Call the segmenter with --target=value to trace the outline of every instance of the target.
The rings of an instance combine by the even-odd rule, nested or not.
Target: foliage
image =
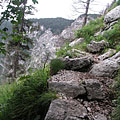
[[[115,48],[113,47],[116,46],[120,40],[120,22],[117,23],[119,24],[115,24],[111,30],[106,31],[103,35],[103,36],[109,43],[111,48]]]
[[[117,102],[115,110],[113,112],[112,116],[112,120],[120,120],[120,71],[119,71],[117,76],[116,79],[117,83],[116,87],[117,91]]]
[[[55,93],[50,92],[48,89],[47,83],[47,79],[49,78],[48,72],[45,71],[47,70],[38,70],[33,73],[32,74],[23,76],[18,79],[17,82],[16,88],[11,92],[12,96],[7,100],[7,106],[3,106],[2,111],[0,115],[0,120],[35,120],[35,119],[40,120],[44,120],[45,115],[51,102],[51,100],[55,99],[56,97]]]
[[[7,73],[6,76],[7,77],[14,79],[17,77],[18,73],[23,73],[25,70],[23,63],[24,64],[27,58],[28,56],[29,58],[29,45],[33,43],[31,41],[26,34],[26,29],[25,29],[27,21],[25,18],[26,13],[30,13],[33,7],[34,6],[29,5],[28,7],[27,2],[27,0],[9,0],[5,11],[1,13],[2,15],[1,20],[0,18],[0,22],[1,26],[4,22],[8,21],[12,24],[12,28],[11,32],[7,32],[10,31],[7,27],[2,28],[0,31],[2,41],[0,43],[0,52],[5,53],[6,50],[6,61],[2,60],[4,63],[8,63],[6,64],[4,64],[4,68],[6,68],[4,71]],[[31,1],[35,4],[38,3],[37,0],[33,0]],[[14,71],[12,73],[8,72],[10,71]],[[12,63],[12,67],[11,65]],[[20,62],[21,61],[23,62]],[[6,71],[7,70],[9,71]]]
[[[69,52],[72,48],[71,45],[70,47],[68,43],[63,46],[58,50],[57,51],[56,53],[57,57],[63,57],[67,56],[72,57],[71,54],[68,53],[68,50]]]
[[[11,98],[13,94],[13,92],[16,88],[16,83],[11,83],[13,84],[9,84],[1,85],[0,88],[0,119],[2,120],[6,120],[9,118],[9,114],[10,110],[9,112],[10,106],[8,106],[8,102]]]
[[[120,0],[118,0],[117,3],[117,5],[120,5]]]
[[[59,59],[53,59],[52,61],[51,59],[50,68],[50,74],[53,75],[57,74],[58,71],[62,69],[64,69],[65,65],[66,64],[62,63],[64,62]]]
[[[84,40],[88,43],[90,43],[91,39],[90,40],[91,36],[92,36],[97,32],[104,27],[103,22],[103,17],[97,19],[96,20],[90,21],[90,23],[85,26],[81,29],[76,32],[75,35],[78,39],[79,38],[81,37],[86,39]]]
[[[75,49],[83,51],[86,51],[87,43],[85,42],[78,44],[72,47]]]

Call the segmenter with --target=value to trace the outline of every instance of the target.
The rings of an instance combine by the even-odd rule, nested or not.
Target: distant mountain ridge
[[[54,35],[55,34],[59,34],[66,28],[71,25],[72,22],[73,24],[74,20],[70,20],[63,18],[57,17],[59,18],[45,18],[35,19],[37,18],[29,19],[29,20],[33,22],[37,22],[41,25],[42,25],[47,29],[49,29],[50,28]]]

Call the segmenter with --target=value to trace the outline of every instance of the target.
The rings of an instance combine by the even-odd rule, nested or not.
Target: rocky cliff
[[[58,99],[52,101],[47,114],[45,118],[45,120],[111,120],[111,114],[115,106],[115,104],[111,101],[114,99],[115,95],[114,91],[111,86],[114,86],[114,78],[117,72],[120,68],[120,51],[116,51],[115,49],[111,49],[108,42],[104,40],[100,41],[92,41],[88,44],[87,45],[87,52],[85,52],[78,50],[73,47],[75,45],[79,43],[76,40],[70,44],[73,48],[69,52],[69,54],[73,54],[73,52],[79,54],[79,56],[71,58],[66,54],[63,58],[59,58],[64,64],[65,65],[63,70],[59,71],[57,74],[52,76],[48,81],[48,85],[50,90],[58,92],[57,93]],[[118,6],[111,11],[105,15],[104,20],[105,29],[104,30],[99,32],[99,35],[101,35],[112,28],[114,24],[119,22],[120,16],[119,17],[120,12],[117,12],[120,10],[120,6]],[[105,50],[107,48],[107,52],[101,53],[101,51]]]

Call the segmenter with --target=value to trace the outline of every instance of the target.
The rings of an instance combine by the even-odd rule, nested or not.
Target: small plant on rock
[[[65,65],[62,60],[58,59],[53,59],[52,61],[51,59],[50,68],[50,74],[53,75],[57,74],[58,71],[62,69],[64,69]]]

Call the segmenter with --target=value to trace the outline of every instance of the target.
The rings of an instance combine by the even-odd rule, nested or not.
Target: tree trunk
[[[85,14],[82,27],[84,27],[86,25],[88,16],[88,12],[90,3],[91,0],[87,0],[85,13],[84,16]]]

